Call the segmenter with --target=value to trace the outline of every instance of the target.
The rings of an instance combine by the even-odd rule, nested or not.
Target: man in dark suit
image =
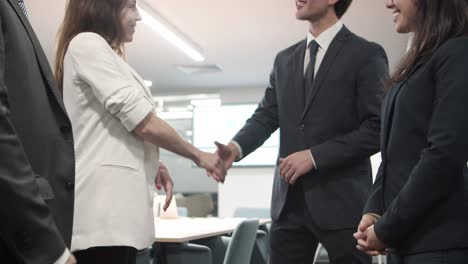
[[[352,235],[359,222],[362,210],[372,183],[370,156],[379,151],[380,113],[382,83],[388,74],[388,63],[386,55],[381,46],[367,41],[349,31],[339,20],[351,4],[351,0],[296,0],[297,18],[309,22],[309,33],[306,39],[280,52],[276,57],[268,88],[256,111],[227,146],[218,143],[218,152],[228,168],[234,161],[246,156],[260,146],[276,129],[280,129],[279,165],[275,171],[271,208],[272,223],[271,232],[271,263],[312,263],[316,247],[319,242],[327,249],[331,263],[371,263],[371,259],[356,250],[356,243]]]
[[[66,248],[70,246],[72,229],[74,192],[74,153],[71,126],[45,55],[28,21],[22,0],[0,0],[0,201],[0,263],[50,264],[55,263],[76,263]]]

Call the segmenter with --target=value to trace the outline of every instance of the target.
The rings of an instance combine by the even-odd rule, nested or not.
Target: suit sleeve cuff
[[[239,157],[236,159],[239,160],[243,158],[243,154],[241,146],[236,142],[237,141],[232,140],[228,143],[231,143],[238,149],[239,153]]]
[[[70,256],[71,254],[67,247],[64,252],[60,257],[60,258],[56,260],[53,264],[66,264],[66,262]]]

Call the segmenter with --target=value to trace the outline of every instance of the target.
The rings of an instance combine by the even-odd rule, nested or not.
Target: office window
[[[212,152],[216,150],[214,143],[215,139],[223,143],[228,143],[239,129],[244,125],[246,121],[252,114],[258,105],[253,104],[246,105],[235,105],[213,106],[203,106],[195,107],[193,111],[193,142],[196,147],[208,152]],[[278,129],[262,146],[238,163],[234,163],[234,166],[274,166],[278,155],[279,137]]]

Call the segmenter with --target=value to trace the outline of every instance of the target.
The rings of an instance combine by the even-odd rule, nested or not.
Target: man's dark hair
[[[352,1],[353,0],[338,0],[334,7],[335,12],[338,18],[340,18],[345,14],[349,7]]]

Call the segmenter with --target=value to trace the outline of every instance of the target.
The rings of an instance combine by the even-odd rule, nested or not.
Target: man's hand
[[[374,224],[366,229],[363,236],[365,238],[358,239],[358,244],[357,248],[362,251],[369,255],[375,256],[383,254],[385,254],[385,251],[386,247],[382,241],[378,238],[374,230]]]
[[[75,258],[71,253],[65,264],[76,264],[77,262]]]
[[[306,150],[300,151],[292,154],[285,158],[280,159],[280,174],[288,184],[294,184],[297,180],[297,179],[313,169],[314,167],[310,150]]]
[[[173,194],[173,182],[170,176],[168,168],[161,162],[163,161],[159,161],[159,169],[155,179],[156,188],[159,190],[163,187],[166,193],[166,198],[165,203],[162,210],[166,211],[170,204],[172,200]]]
[[[197,165],[200,167],[205,168],[206,172],[207,172],[207,176],[212,177],[215,181],[223,183],[225,178],[226,172],[226,171],[223,160],[215,153],[210,153],[202,151],[199,151],[198,157],[198,161]]]
[[[356,232],[353,236],[359,241],[360,240],[364,240],[364,242],[367,238],[366,235],[366,231],[369,227],[374,225],[378,220],[379,215],[369,214],[364,214],[360,222]],[[367,254],[372,255],[377,255],[382,254],[380,255],[386,254],[384,251],[380,252],[373,250],[367,250],[359,245],[357,247],[358,249],[363,251]]]
[[[355,234],[355,238],[357,239],[357,237],[356,236],[359,235],[363,234],[366,230],[367,228],[375,224],[378,220],[378,219],[377,215],[371,214],[364,214],[360,222],[356,233]]]
[[[217,151],[215,152],[220,158],[223,162],[225,171],[229,170],[232,166],[233,163],[240,155],[239,151],[236,146],[232,143],[230,143],[227,145],[222,144],[217,141],[215,141],[215,145],[217,146]]]

